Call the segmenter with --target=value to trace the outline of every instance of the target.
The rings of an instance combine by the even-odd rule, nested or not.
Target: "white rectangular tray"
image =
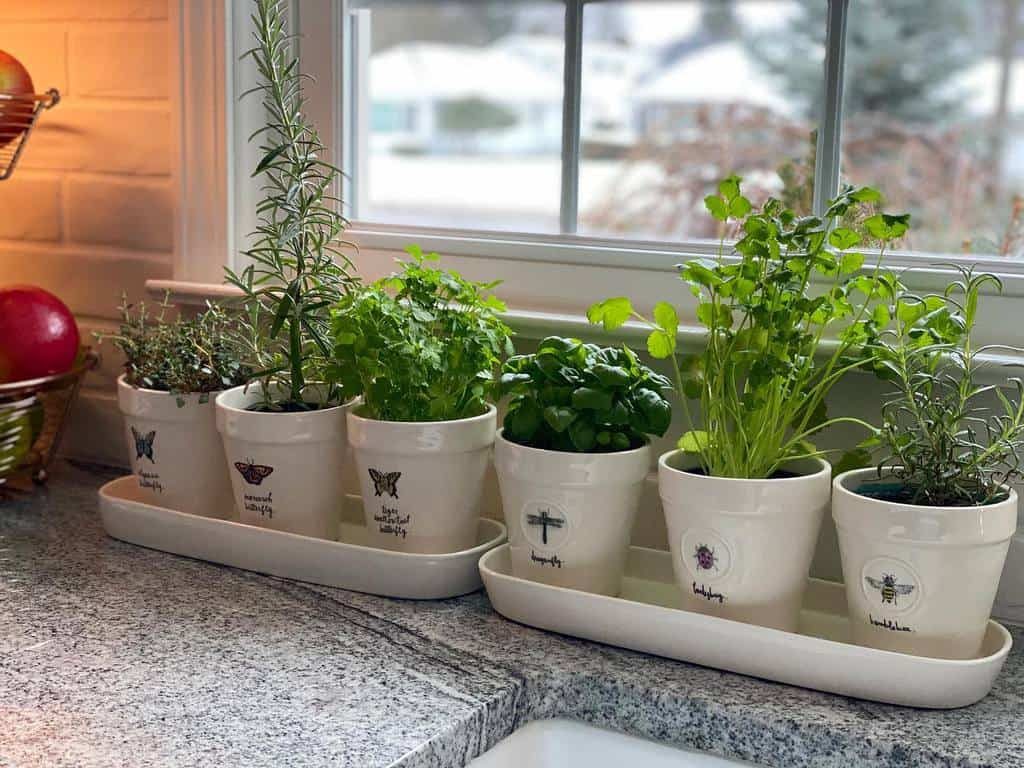
[[[989,692],[1013,643],[1008,630],[990,620],[981,658],[966,660],[934,659],[872,649],[850,644],[844,586],[811,578],[805,599],[799,633],[791,633],[682,610],[669,552],[631,547],[621,597],[609,597],[542,584],[512,576],[508,545],[502,545],[480,559],[480,571],[491,602],[499,613],[517,622],[568,635],[784,683],[891,704],[942,709],[961,707],[977,702]]]
[[[473,592],[481,587],[478,560],[487,550],[504,542],[507,534],[502,522],[480,518],[478,545],[470,550],[444,554],[407,554],[365,546],[365,527],[343,523],[340,527],[340,541],[319,539],[175,511],[146,503],[133,475],[111,481],[99,489],[99,504],[104,527],[113,538],[154,549],[270,575],[391,597],[418,599],[440,599]]]

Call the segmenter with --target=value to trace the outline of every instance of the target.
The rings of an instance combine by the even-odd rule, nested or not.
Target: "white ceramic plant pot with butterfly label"
[[[834,480],[832,510],[837,527],[853,642],[866,646],[922,656],[952,659],[971,659],[979,655],[1008,548],[1017,526],[1017,493],[1010,488],[1004,500],[981,507],[930,507],[870,497],[898,485],[898,481],[879,477],[875,468],[845,472]]]
[[[650,453],[647,445],[632,450],[607,453],[577,453],[537,449],[506,440],[499,430],[495,443],[495,462],[509,539],[512,570],[517,577],[568,588],[607,595],[619,594],[633,526],[645,478],[650,470]]]
[[[126,442],[133,472],[151,504],[194,514],[220,518],[230,517],[233,513],[232,493],[220,438],[217,431],[214,401],[217,393],[176,396],[164,391],[135,388],[128,384],[123,374],[118,380],[118,403],[124,418]]]
[[[784,475],[768,479],[743,479],[708,476],[695,469],[691,457],[679,451],[669,451],[659,458],[659,492],[664,510],[676,580],[682,591],[683,609],[792,632],[797,630],[803,596],[823,517],[829,506],[831,466],[821,459],[795,462]]]
[[[336,541],[344,496],[342,478],[346,452],[346,404],[300,412],[270,412],[249,410],[263,401],[259,383],[226,390],[216,399],[217,425],[222,437],[235,499],[241,522],[266,528]],[[322,402],[320,391],[311,386],[303,395],[309,402]]]
[[[413,553],[449,553],[467,550],[476,545],[484,482],[496,429],[496,408],[491,404],[482,415],[456,420],[429,422],[402,422],[378,420],[362,416],[357,403],[348,412],[348,438],[356,460],[370,545],[385,549]]]

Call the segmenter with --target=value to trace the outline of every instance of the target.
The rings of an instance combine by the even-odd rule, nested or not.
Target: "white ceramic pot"
[[[857,489],[878,481],[877,470],[867,469],[842,473],[833,482],[833,515],[837,527],[853,640],[860,645],[924,656],[954,659],[974,658],[979,654],[1009,545],[1017,524],[1017,494],[1012,488],[1004,501],[980,507],[931,507],[891,502],[859,494]]]
[[[233,517],[232,493],[220,438],[217,431],[214,401],[217,393],[210,393],[205,400],[198,394],[176,396],[164,391],[136,388],[127,384],[124,375],[118,378],[118,403],[124,418],[124,432],[132,469],[149,502],[155,505],[189,513],[218,518]]]
[[[281,413],[248,410],[262,400],[259,383],[226,390],[216,399],[217,427],[221,434],[239,516],[243,523],[314,537],[336,540],[344,495],[342,476],[346,455],[345,422],[346,404],[312,411]],[[307,395],[312,402],[317,395],[311,390]]]
[[[633,450],[609,453],[579,453],[545,450],[524,446],[505,439],[499,429],[495,443],[495,462],[509,539],[512,571],[515,576],[553,585],[608,595],[619,594],[632,530],[645,478],[650,468],[650,453],[647,445]]]
[[[356,459],[370,546],[409,553],[447,553],[468,550],[476,545],[484,480],[496,428],[496,408],[491,404],[483,415],[463,419],[432,422],[402,422],[375,420],[359,415],[359,405],[354,405],[347,413],[348,438]]]
[[[769,479],[744,479],[713,477],[694,471],[687,454],[672,450],[659,458],[659,490],[665,515],[676,580],[681,589],[684,609],[787,631],[796,631],[803,596],[822,520],[829,504],[831,466],[822,459],[800,461],[787,468],[794,476]]]

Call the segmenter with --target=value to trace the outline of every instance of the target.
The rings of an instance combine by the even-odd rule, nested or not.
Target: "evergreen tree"
[[[957,118],[962,95],[953,88],[953,79],[967,67],[976,63],[988,48],[982,34],[994,37],[991,21],[974,0],[858,0],[850,6],[847,28],[844,92],[844,113],[883,113],[908,122],[943,122]],[[809,118],[819,114],[822,91],[822,59],[827,17],[827,3],[822,0],[798,0],[799,7],[780,34],[778,30],[748,38],[748,48],[752,56],[769,72],[780,77],[788,93],[799,100]]]

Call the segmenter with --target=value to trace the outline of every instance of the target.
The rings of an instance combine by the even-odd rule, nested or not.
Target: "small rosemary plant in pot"
[[[221,307],[213,304],[192,317],[170,317],[171,306],[166,295],[153,313],[144,301],[135,308],[122,296],[120,328],[115,332],[96,334],[101,341],[111,341],[124,355],[124,372],[118,379],[118,402],[124,418],[129,460],[140,486],[153,503],[187,512],[216,517],[230,517],[233,507],[225,459],[217,429],[212,397],[247,380],[248,371],[239,362],[233,345],[234,321]]]
[[[236,501],[243,522],[325,538],[336,538],[342,493],[340,478],[344,453],[344,408],[338,389],[326,381],[325,369],[330,352],[329,308],[358,283],[340,237],[346,225],[336,194],[341,172],[321,159],[325,151],[315,127],[307,120],[300,72],[282,0],[257,0],[252,19],[257,45],[245,55],[253,59],[261,81],[253,92],[261,96],[268,123],[251,138],[259,142],[261,157],[253,173],[262,179],[262,198],[258,206],[259,223],[251,247],[242,254],[249,263],[239,272],[227,271],[227,281],[243,292],[242,328],[238,338],[243,360],[252,367],[254,383],[222,394],[217,401],[219,425],[231,466]]]
[[[508,411],[495,443],[495,462],[509,535],[512,570],[518,576],[570,588],[611,595],[619,593],[633,524],[645,480],[651,468],[649,440],[668,431],[672,409],[661,393],[671,382],[642,363],[629,347],[603,348],[574,339],[550,337],[541,341],[535,353],[513,357],[505,365],[502,378],[503,391],[510,396]]]
[[[649,320],[622,297],[605,300],[590,308],[589,318],[611,330],[633,319],[649,327],[649,353],[670,363],[688,427],[674,450],[659,459],[659,485],[676,571],[687,609],[794,631],[807,575],[830,492],[830,466],[812,440],[822,429],[840,422],[864,423],[850,416],[827,417],[825,399],[834,384],[849,372],[865,364],[856,353],[890,322],[889,305],[898,280],[878,266],[864,269],[865,256],[855,248],[872,240],[884,248],[907,230],[909,216],[875,212],[882,198],[873,188],[846,188],[829,206],[823,217],[799,217],[773,198],[755,210],[741,192],[739,177],[729,176],[705,200],[708,211],[722,226],[718,259],[695,259],[681,266],[679,276],[696,300],[695,317],[707,332],[705,347],[694,354],[682,355],[677,348],[678,313],[670,303],[658,302]],[[727,224],[737,232],[736,243],[726,246]],[[695,413],[690,401],[700,402]]]
[[[435,265],[439,255],[411,246],[399,272],[361,291],[342,298],[333,311],[333,356],[328,378],[347,397],[362,397],[348,412],[348,437],[356,458],[370,542],[376,546],[403,551],[436,553],[464,550],[476,545],[484,478],[494,438],[497,411],[492,403],[501,356],[511,352],[510,330],[500,317],[505,307],[493,292],[498,283],[477,283]]]
[[[883,332],[864,350],[865,357],[886,386],[881,428],[861,446],[882,453],[878,468],[845,472],[834,480],[833,513],[837,526],[855,641],[871,646],[929,656],[970,659],[980,651],[1010,539],[1017,528],[1017,495],[1010,485],[1021,479],[1024,444],[1024,398],[1020,379],[995,376],[984,384],[986,356],[1015,350],[974,343],[974,330],[985,291],[998,292],[1002,286],[996,276],[953,264],[957,277],[941,294],[917,295],[903,288],[896,295],[893,327]]]

